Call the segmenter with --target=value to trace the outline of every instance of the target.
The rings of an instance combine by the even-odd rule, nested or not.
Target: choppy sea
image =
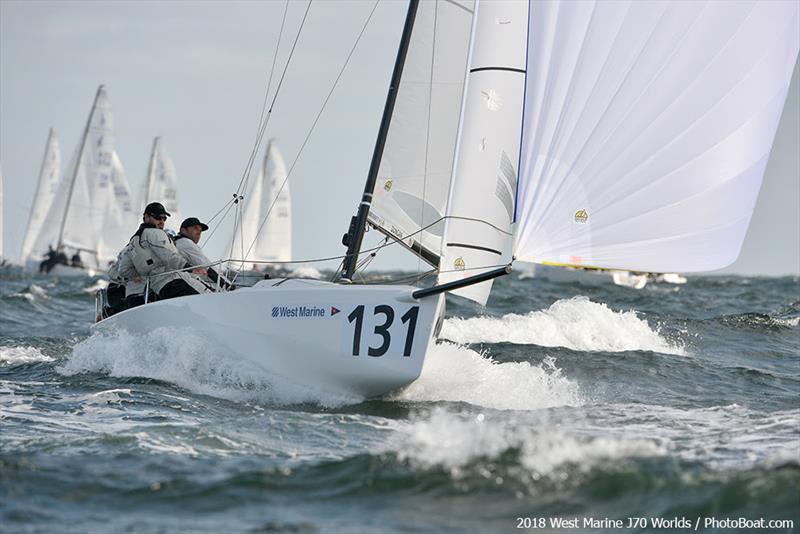
[[[451,298],[439,345],[429,355],[420,379],[404,390],[377,400],[334,398],[308,391],[302,398],[209,348],[189,332],[159,330],[147,337],[91,335],[96,280],[31,277],[8,268],[0,273],[0,532],[513,532],[518,530],[624,532],[676,531],[727,532],[755,530],[764,520],[762,532],[797,532],[800,527],[800,283],[799,277],[691,276],[685,285],[650,284],[641,291],[608,285],[586,286],[510,276],[498,280],[487,308]]]

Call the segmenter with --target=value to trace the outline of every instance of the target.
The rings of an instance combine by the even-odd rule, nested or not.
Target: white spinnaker
[[[100,86],[80,142],[69,168],[62,181],[55,199],[45,221],[45,226],[54,225],[60,230],[53,245],[63,245],[68,256],[77,250],[82,251],[82,257],[87,267],[96,265],[96,254],[102,231],[107,203],[112,201],[112,158],[114,150],[113,120],[110,103],[103,86]]]
[[[246,197],[241,226],[241,234],[236,233],[233,242],[233,248],[229,257],[259,262],[286,262],[292,259],[291,199],[285,163],[273,139],[268,143],[258,176],[250,192]]]
[[[422,229],[441,219],[444,215],[454,154],[473,11],[473,1],[436,0],[421,2],[418,9],[382,159],[369,215],[369,222],[384,232],[392,235],[430,262],[437,263],[441,245],[443,222],[436,224],[419,233]]]
[[[712,270],[726,266],[737,258],[751,217],[796,60],[800,38],[797,2],[739,0],[706,2],[561,2],[543,1],[532,3],[521,171],[518,191],[515,254],[521,260],[659,272]]]
[[[103,231],[98,246],[98,256],[99,266],[104,268],[115,259],[119,251],[123,248],[137,228],[138,217],[133,208],[128,180],[124,168],[115,150],[112,156],[112,164],[111,177],[113,196],[112,201],[107,204],[104,219]]]
[[[145,206],[152,202],[160,202],[171,216],[165,226],[177,231],[182,219],[180,214],[178,198],[177,175],[174,165],[160,137],[155,137],[153,144],[146,177],[142,188],[139,214],[143,213]]]
[[[528,26],[528,2],[524,0],[504,2],[478,2],[456,157],[450,191],[439,276],[440,283],[463,279],[510,262],[511,235],[516,185],[525,80],[525,61]],[[492,285],[491,281],[454,291],[460,295],[485,304]]]
[[[58,236],[58,225],[43,226],[46,217],[52,206],[55,197],[59,189],[61,178],[61,158],[60,145],[55,131],[51,127],[47,140],[36,189],[31,208],[21,253],[22,264],[27,266],[30,261],[37,269],[42,256],[47,250],[48,245],[54,246]]]

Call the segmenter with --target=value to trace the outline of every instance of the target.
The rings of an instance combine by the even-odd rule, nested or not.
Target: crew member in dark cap
[[[143,222],[119,257],[115,274],[126,283],[126,300],[138,289],[143,297],[146,282],[149,278],[150,289],[162,299],[198,294],[206,291],[207,287],[195,277],[185,272],[169,272],[191,267],[176,248],[168,234],[163,230],[165,221],[170,215],[162,204],[155,202],[147,205],[143,215]],[[127,290],[130,284],[131,290]]]
[[[203,231],[208,231],[208,226],[195,217],[189,217],[181,223],[179,234],[174,239],[175,244],[178,251],[190,266],[198,267],[191,272],[199,275],[204,276],[212,283],[217,283],[218,279],[220,285],[225,288],[231,289],[234,287],[225,278],[208,265],[211,263],[198,244]]]

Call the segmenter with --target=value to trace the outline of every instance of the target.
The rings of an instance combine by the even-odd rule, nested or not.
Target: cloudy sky
[[[161,136],[178,170],[182,212],[205,220],[220,209],[236,189],[252,148],[283,14],[283,1],[193,1],[169,2],[0,0],[0,161],[6,186],[3,210],[6,255],[18,255],[49,127],[56,128],[65,165],[77,144],[98,84],[105,84],[114,109],[117,149],[135,192],[144,177],[153,137]],[[299,259],[342,254],[340,239],[360,198],[405,10],[405,2],[389,0],[378,7],[344,75],[297,162],[290,179],[294,208],[294,251]],[[367,0],[345,1],[323,0],[313,3],[271,118],[266,137],[275,137],[290,166],[374,3]],[[800,274],[800,90],[797,67],[755,214],[740,259],[725,271],[749,274]],[[273,83],[273,88],[305,10],[305,2],[291,1]],[[386,252],[375,266],[415,268],[418,262],[400,250]],[[211,257],[222,255],[229,230],[224,224],[206,248]]]

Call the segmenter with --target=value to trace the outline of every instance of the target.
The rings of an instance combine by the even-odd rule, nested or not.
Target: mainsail
[[[438,265],[445,211],[457,134],[474,1],[447,1],[421,2],[416,16],[380,167],[368,222],[384,233],[398,240],[434,266]]]
[[[245,197],[245,204],[240,225],[241,232],[234,231],[234,236],[229,254],[229,258],[244,259],[254,262],[289,262],[292,258],[291,201],[286,169],[284,161],[274,141],[270,139],[267,146],[259,173],[250,191]]]
[[[51,128],[49,133],[41,166],[36,190],[31,208],[21,253],[22,264],[34,263],[37,269],[43,253],[47,250],[47,246],[56,243],[58,236],[58,227],[54,225],[44,226],[45,219],[58,192],[61,178],[61,159],[60,146],[55,131]]]
[[[138,216],[142,213],[146,205],[152,202],[158,202],[164,205],[166,209],[171,215],[167,226],[172,226],[176,230],[182,220],[180,214],[177,190],[177,174],[173,163],[160,137],[156,137],[154,140],[148,165],[147,175],[143,184],[140,198]]]

